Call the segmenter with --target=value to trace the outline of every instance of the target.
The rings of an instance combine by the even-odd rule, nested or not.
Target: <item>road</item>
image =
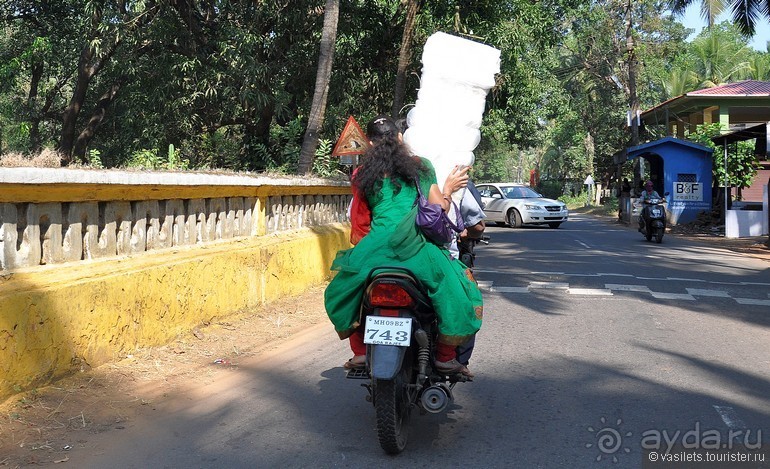
[[[341,365],[350,353],[326,324],[314,327],[268,354],[259,355],[216,384],[200,387],[158,406],[155,415],[131,422],[125,429],[94,435],[86,447],[69,453],[70,467],[144,468],[149,467],[439,467],[589,468],[596,467],[642,468],[647,449],[665,453],[667,443],[708,445],[770,443],[770,263],[713,247],[669,236],[659,245],[647,242],[633,229],[578,215],[558,229],[489,227],[492,243],[477,250],[478,279],[485,292],[485,320],[471,364],[477,380],[455,387],[455,402],[445,414],[412,417],[410,441],[403,455],[387,457],[378,446],[373,407],[365,401],[366,392],[357,381],[346,380]]]

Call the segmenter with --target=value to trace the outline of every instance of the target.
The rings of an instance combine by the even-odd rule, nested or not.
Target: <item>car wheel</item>
[[[548,223],[549,227],[555,229],[559,228],[559,227],[561,224],[561,222],[551,222],[553,223]]]
[[[522,220],[520,213],[515,209],[511,209],[507,214],[508,225],[513,228],[519,228],[523,225]]]

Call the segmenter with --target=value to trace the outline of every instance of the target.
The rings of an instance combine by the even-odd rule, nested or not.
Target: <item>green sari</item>
[[[337,274],[325,290],[325,305],[327,313],[341,339],[349,337],[359,325],[359,307],[364,291],[364,282],[371,269],[378,266],[401,266],[413,271],[423,284],[438,316],[439,337],[441,342],[451,345],[461,345],[480,329],[483,313],[483,305],[480,291],[471,272],[460,261],[451,259],[449,252],[445,247],[440,247],[427,240],[415,224],[417,191],[413,182],[401,181],[400,191],[386,178],[379,193],[367,200],[372,212],[371,231],[353,248],[339,252],[331,267]],[[429,160],[421,159],[428,170],[420,175],[421,190],[425,194],[429,193],[431,185],[436,183],[435,171]]]

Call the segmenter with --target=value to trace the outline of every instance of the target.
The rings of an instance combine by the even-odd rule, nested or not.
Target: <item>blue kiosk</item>
[[[654,185],[654,189],[661,195],[668,191],[668,222],[673,225],[694,221],[699,213],[712,209],[712,149],[692,142],[672,137],[666,137],[655,141],[627,148],[626,153],[626,161],[631,161],[637,158],[643,158],[648,162],[650,178]],[[624,210],[629,216],[630,223],[630,210]],[[633,198],[626,203],[630,204],[634,202]]]

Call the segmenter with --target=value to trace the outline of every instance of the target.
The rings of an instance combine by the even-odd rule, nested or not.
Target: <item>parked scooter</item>
[[[666,224],[666,211],[663,205],[666,201],[665,197],[669,195],[667,191],[662,198],[654,198],[648,199],[643,202],[642,210],[639,217],[640,223],[639,230],[645,237],[647,241],[651,241],[654,236],[656,243],[661,243],[665,232]]]
[[[346,377],[350,379],[365,379],[370,381],[365,386],[369,392],[367,400],[374,404],[380,445],[389,454],[399,454],[406,446],[408,434],[408,424],[413,408],[419,408],[421,414],[429,413],[439,413],[445,410],[453,399],[452,390],[456,383],[471,381],[473,379],[460,373],[448,375],[435,370],[434,363],[438,331],[437,317],[421,283],[410,270],[399,267],[379,267],[372,270],[367,277],[365,293],[361,310],[361,322],[365,325],[364,341],[367,345],[366,368],[350,370]]]

